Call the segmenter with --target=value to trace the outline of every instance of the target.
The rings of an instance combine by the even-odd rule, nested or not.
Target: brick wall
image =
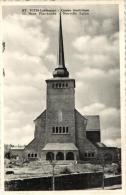
[[[96,187],[101,187],[102,185],[102,177],[103,177],[101,172],[97,172],[99,173],[89,173],[73,174],[67,175],[55,176],[55,189],[58,190],[75,190],[91,188]],[[6,181],[5,184],[5,190],[8,191],[27,191],[52,190],[52,177],[45,177],[41,178],[35,178],[18,180]]]
[[[86,137],[93,143],[100,142],[100,131],[98,130],[99,131],[94,130],[92,131],[86,131]]]

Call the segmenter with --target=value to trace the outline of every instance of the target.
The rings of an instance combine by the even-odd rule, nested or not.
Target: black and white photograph
[[[11,5],[2,6],[3,32],[3,38],[2,42],[4,93],[4,187],[5,191],[51,191],[92,190],[122,190],[122,156],[121,150],[122,146],[121,129],[121,116],[120,111],[121,105],[120,82],[120,33],[119,4],[86,4],[80,3],[72,4],[31,4]]]

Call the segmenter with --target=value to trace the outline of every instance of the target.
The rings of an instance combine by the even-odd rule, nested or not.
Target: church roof
[[[18,145],[14,146],[10,146],[12,147],[9,149],[14,150],[24,150],[25,146],[23,145]]]
[[[46,110],[44,110],[40,115],[33,120],[34,122],[38,119],[42,117],[42,116],[46,114]]]
[[[106,147],[106,145],[100,142],[96,142],[98,143],[95,143],[95,145],[101,148]]]
[[[69,73],[66,68],[65,65],[64,49],[63,38],[62,27],[61,12],[60,10],[60,14],[59,29],[59,35],[58,48],[57,59],[58,57],[57,62],[58,60],[57,64],[58,62],[58,67],[56,68],[55,69],[53,73],[53,77],[68,77],[69,75]]]
[[[99,115],[84,115],[84,116],[87,120],[87,122],[86,131],[90,131],[99,130],[100,132],[100,120]]]
[[[75,147],[74,143],[47,143],[42,150],[50,151],[59,150],[57,151],[62,150],[60,151],[66,150],[73,151],[78,150],[76,146]]]

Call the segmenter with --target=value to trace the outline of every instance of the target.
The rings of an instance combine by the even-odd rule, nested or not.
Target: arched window
[[[30,153],[29,152],[28,157],[30,157]]]
[[[61,83],[59,83],[59,88],[61,88]]]
[[[72,152],[68,152],[66,155],[66,160],[74,160],[74,153]]]
[[[34,157],[34,154],[32,152],[31,157]]]
[[[63,89],[64,87],[64,82],[62,85]]]
[[[49,161],[54,160],[54,153],[52,152],[48,152],[46,155],[46,160],[51,160]]]
[[[35,157],[37,157],[37,153],[35,153]]]
[[[56,156],[56,160],[64,160],[64,154],[62,152],[58,152]]]

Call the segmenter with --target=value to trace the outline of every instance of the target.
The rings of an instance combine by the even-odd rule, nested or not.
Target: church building
[[[61,15],[60,13],[59,30],[58,55],[58,62],[57,66],[53,72],[53,78],[47,79],[46,82],[46,109],[34,120],[35,126],[34,139],[26,146],[24,150],[26,158],[30,160],[52,160],[50,159],[59,160],[75,160],[92,161],[98,159],[100,154],[105,153],[109,151],[109,155],[111,155],[111,158],[117,158],[117,154],[113,152],[113,149],[116,150],[116,148],[110,148],[108,151],[108,147],[101,143],[100,126],[100,117],[97,115],[90,115],[92,116],[83,115],[76,109],[75,104],[75,92],[76,84],[75,79],[69,77],[69,73],[65,65],[64,48],[63,41],[62,26]]]

